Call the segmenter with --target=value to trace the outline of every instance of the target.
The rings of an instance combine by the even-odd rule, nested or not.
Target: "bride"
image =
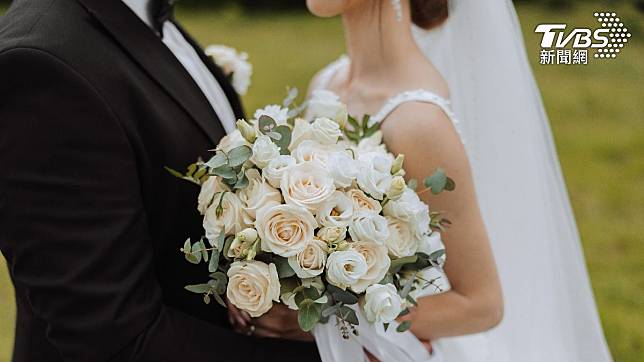
[[[388,149],[406,156],[405,166],[409,177],[421,178],[441,166],[456,182],[458,191],[437,196],[422,195],[427,202],[458,226],[443,235],[448,257],[445,272],[451,290],[421,298],[413,313],[405,317],[412,320],[412,333],[421,341],[431,341],[432,359],[450,361],[611,361],[602,332],[586,271],[577,232],[541,100],[526,59],[517,19],[510,0],[435,0],[307,0],[310,12],[323,17],[342,15],[348,54],[320,71],[311,84],[311,92],[331,91],[348,104],[349,113],[356,116],[372,115],[371,122],[379,122]]]

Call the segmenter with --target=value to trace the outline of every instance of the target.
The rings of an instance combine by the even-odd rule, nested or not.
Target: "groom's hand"
[[[314,341],[313,336],[309,333],[302,331],[299,326],[297,312],[288,308],[282,304],[274,304],[270,311],[263,315],[257,318],[252,318],[245,312],[240,310],[230,303],[228,303],[229,311],[229,319],[234,328],[239,332],[244,334],[267,338],[275,338],[304,341]]]

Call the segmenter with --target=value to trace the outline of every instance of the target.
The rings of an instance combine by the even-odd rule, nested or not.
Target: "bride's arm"
[[[502,318],[503,308],[501,289],[488,238],[479,208],[469,163],[463,147],[455,130],[447,116],[436,106],[428,104],[410,103],[400,106],[382,125],[385,142],[391,152],[405,155],[404,167],[407,172],[407,178],[423,179],[440,167],[456,182],[456,191],[444,192],[437,196],[427,192],[420,195],[433,211],[443,211],[446,218],[453,222],[452,227],[442,234],[446,247],[447,259],[445,270],[452,287],[448,292],[421,298],[417,308],[407,317],[412,319],[412,332],[421,339],[431,340],[442,337],[467,334],[487,330],[498,324]]]

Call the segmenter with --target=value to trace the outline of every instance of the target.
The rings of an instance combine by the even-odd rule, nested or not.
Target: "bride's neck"
[[[394,9],[389,5],[389,1],[374,1],[374,6],[370,1],[365,7],[356,7],[345,12],[342,18],[347,44],[347,49],[351,62],[346,86],[358,81],[367,83],[380,81],[384,78],[390,78],[398,72],[404,72],[406,64],[414,57],[423,57],[413,38],[410,21],[408,2],[402,0],[403,10],[403,16],[402,21],[397,21]]]

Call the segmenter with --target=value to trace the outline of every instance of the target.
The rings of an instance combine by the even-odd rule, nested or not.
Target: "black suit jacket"
[[[215,146],[225,133],[214,112],[197,85],[160,39],[119,0],[16,0],[0,22],[0,248],[6,258],[16,293],[17,315],[14,361],[290,361],[318,360],[314,344],[249,338],[230,331],[225,310],[215,304],[205,305],[199,296],[183,290],[185,284],[204,280],[205,268],[186,263],[178,250],[185,238],[201,236],[201,219],[196,210],[197,187],[167,175],[163,166],[181,169]],[[243,115],[239,100],[219,69],[193,43],[224,89],[238,117]]]

